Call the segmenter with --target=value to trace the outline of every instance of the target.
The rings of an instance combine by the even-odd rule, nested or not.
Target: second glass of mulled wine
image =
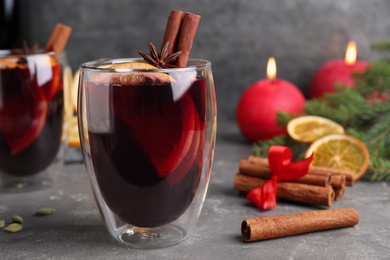
[[[65,53],[53,52],[25,54],[2,51],[0,55],[0,184],[1,190],[23,190],[39,188],[48,185],[52,180],[53,174],[63,159],[64,150],[66,143],[66,135],[63,131],[64,115],[64,92],[63,71],[67,64]]]
[[[182,241],[197,222],[206,194],[213,157],[216,128],[216,102],[210,61],[202,60],[189,60],[188,66],[181,68],[158,69],[138,59],[103,59],[86,63],[81,66],[78,102],[78,115],[81,144],[87,170],[97,202],[110,234],[123,243],[137,248],[154,248],[168,246]]]

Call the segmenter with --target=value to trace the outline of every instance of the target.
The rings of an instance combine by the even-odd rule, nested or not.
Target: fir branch
[[[376,118],[376,123],[372,125],[367,132],[366,136],[364,142],[365,140],[366,145],[370,147],[376,144],[385,147],[389,145],[390,145],[390,113],[386,113]]]
[[[290,120],[294,117],[292,116],[290,116],[290,114],[286,112],[277,112],[276,117],[277,122],[279,126],[286,126],[289,121]]]
[[[370,168],[369,166],[369,171],[372,172],[371,180],[373,181],[390,180],[390,160],[381,158],[374,158],[374,159],[371,163]]]
[[[382,51],[390,51],[390,41],[379,41],[377,42],[376,42],[372,44],[371,43],[371,48],[375,50]]]

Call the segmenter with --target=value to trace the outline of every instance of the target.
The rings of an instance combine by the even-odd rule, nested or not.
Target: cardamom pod
[[[38,210],[35,214],[35,216],[43,216],[53,214],[55,211],[55,209],[51,208],[42,208]]]
[[[23,224],[23,218],[18,215],[15,215],[11,218],[10,223],[16,223]]]
[[[0,220],[0,229],[4,228],[5,224],[5,221],[4,220]]]
[[[17,223],[13,223],[9,225],[4,228],[5,231],[13,233],[21,231],[23,227],[21,224]]]

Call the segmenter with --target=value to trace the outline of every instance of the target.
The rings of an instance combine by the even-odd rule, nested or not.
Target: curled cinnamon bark
[[[260,176],[267,179],[271,177],[271,173],[269,169],[268,159],[255,156],[249,156],[248,160],[244,160],[240,161],[240,172],[250,175],[255,176]],[[345,175],[346,179],[346,186],[353,186],[354,180],[353,173],[349,171],[341,170],[332,168],[316,166],[310,166],[309,171],[307,175],[317,175],[326,176]]]
[[[44,50],[47,52],[51,52],[52,51],[57,52],[61,52],[64,50],[68,40],[72,31],[72,28],[63,24],[59,23],[55,25],[55,27],[51,34],[47,43]]]
[[[353,226],[359,223],[359,215],[357,210],[353,208],[340,208],[342,209],[326,210],[319,210],[278,216],[259,218],[249,218],[244,220],[241,225],[241,231],[243,240],[247,242],[276,238],[317,231]]]
[[[161,46],[165,46],[166,43],[169,42],[168,51],[168,55],[174,54],[177,41],[184,13],[182,11],[178,10],[172,10],[168,19],[163,39],[162,44]]]
[[[176,62],[176,66],[179,67],[186,67],[190,53],[196,33],[199,22],[201,17],[198,15],[192,13],[186,12],[183,17],[181,25],[177,44],[176,51],[181,51],[181,55],[177,58]]]
[[[260,162],[262,163],[257,163],[250,160],[240,160],[239,165],[239,172],[245,175],[257,177],[264,179],[268,179],[271,178],[271,173],[268,165],[268,161],[263,161],[266,163]],[[287,182],[291,182],[321,186],[325,187],[330,185],[331,181],[331,174],[323,175],[312,175],[308,174],[304,176]]]
[[[277,198],[306,204],[324,206],[330,207],[333,203],[335,195],[333,190],[331,186],[326,187],[322,187],[318,186],[296,183],[284,182],[278,182],[277,187],[278,189],[277,194]],[[244,192],[249,192],[254,189],[263,185],[266,180],[260,178],[249,176],[239,173],[237,173],[234,178],[234,188],[239,191]]]

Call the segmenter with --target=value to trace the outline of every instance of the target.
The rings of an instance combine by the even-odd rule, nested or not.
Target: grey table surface
[[[219,122],[216,148],[210,185],[201,215],[195,230],[186,240],[179,244],[167,248],[148,250],[134,249],[121,245],[108,235],[94,200],[83,163],[66,164],[61,171],[57,181],[50,187],[42,190],[15,194],[0,193],[0,219],[17,214],[25,219],[24,229],[17,233],[10,233],[0,230],[0,259],[352,259],[390,259],[390,182],[380,182],[374,183],[362,181],[357,182],[354,187],[348,188],[344,198],[334,204],[332,208],[353,207],[359,211],[360,223],[354,227],[330,230],[264,241],[248,243],[242,241],[240,231],[241,222],[246,218],[279,215],[305,211],[317,210],[313,207],[285,202],[278,202],[276,209],[261,211],[250,204],[243,195],[233,189],[233,176],[237,172],[239,160],[248,156],[252,147],[243,140],[233,122]],[[34,212],[41,207],[52,207],[56,209],[55,214],[43,217],[33,217]],[[78,150],[67,155],[71,157],[78,157]]]

